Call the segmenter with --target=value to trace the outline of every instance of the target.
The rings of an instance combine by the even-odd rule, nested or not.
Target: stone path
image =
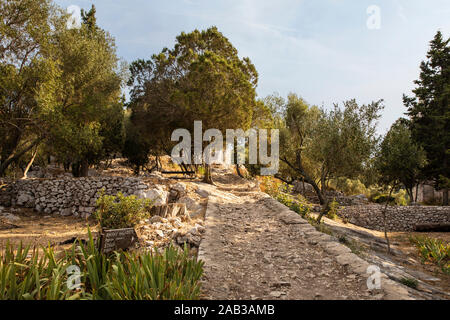
[[[319,232],[299,216],[264,193],[241,189],[234,191],[230,188],[220,188],[209,197],[205,223],[206,233],[199,249],[199,258],[205,262],[205,271],[202,283],[202,299],[282,299],[293,300],[334,299],[340,300],[357,299],[379,300],[384,299],[406,299],[410,298],[406,289],[382,275],[382,290],[369,291],[367,287],[367,268],[369,264],[352,253],[335,239],[325,234]]]

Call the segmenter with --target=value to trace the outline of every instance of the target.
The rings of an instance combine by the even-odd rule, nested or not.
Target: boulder
[[[210,194],[210,192],[205,189],[204,189],[200,187],[195,190],[195,192],[203,198],[208,198]]]
[[[18,206],[31,207],[29,208],[34,207],[34,202],[35,200],[33,196],[27,193],[23,192],[19,192],[17,198],[17,204]]]
[[[139,190],[136,195],[140,198],[149,199],[153,201],[154,201],[154,205],[163,205],[167,203],[169,194],[168,192],[164,190],[162,186],[157,186],[153,189],[147,190]]]

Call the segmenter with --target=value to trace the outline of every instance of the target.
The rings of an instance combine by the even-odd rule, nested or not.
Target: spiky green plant
[[[41,249],[42,253],[35,249],[30,252],[30,246],[24,247],[20,244],[16,250],[8,243],[4,252],[0,254],[0,300],[49,300],[78,299],[101,300],[105,299],[142,300],[155,300],[159,299],[182,300],[198,299],[200,289],[199,281],[203,271],[203,263],[191,257],[187,248],[181,253],[172,246],[161,253],[141,252],[126,253],[121,251],[110,255],[106,255],[100,252],[89,230],[89,239],[86,244],[77,242],[59,258],[55,257],[54,249],[50,247]],[[67,268],[73,265],[78,266],[81,272],[80,276],[81,288],[70,290],[67,285],[68,276]]]
[[[411,237],[410,240],[418,249],[422,259],[422,263],[431,262],[439,266],[445,274],[450,274],[450,243],[446,243],[440,239],[432,238],[425,236],[418,236],[416,237]]]

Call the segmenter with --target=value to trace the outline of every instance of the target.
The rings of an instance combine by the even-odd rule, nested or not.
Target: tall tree
[[[403,118],[394,123],[382,142],[380,148],[379,153],[376,159],[376,166],[380,174],[380,183],[383,185],[393,184],[398,185],[402,184],[406,189],[411,201],[415,201],[413,189],[420,182],[421,176],[421,169],[426,165],[426,156],[424,150],[416,143],[412,140],[411,133],[407,123]]]
[[[121,149],[124,128],[123,123],[123,102],[121,98],[121,87],[122,81],[118,68],[118,60],[114,40],[108,33],[97,26],[95,16],[95,6],[91,10],[83,13],[82,27],[78,29],[66,29],[64,19],[59,26],[59,30],[52,41],[52,46],[48,53],[49,57],[58,62],[60,72],[55,80],[56,86],[52,100],[47,103],[54,106],[45,116],[46,121],[52,125],[48,133],[48,142],[60,160],[71,163],[73,176],[86,176],[89,165],[93,164],[104,158],[107,154]]]
[[[413,139],[419,143],[426,151],[428,162],[424,169],[424,174],[428,179],[433,180],[437,189],[443,190],[444,194],[443,205],[449,205],[448,196],[450,185],[450,169],[449,165],[450,143],[450,47],[449,45],[450,39],[444,39],[442,34],[439,30],[431,42],[427,56],[427,60],[422,62],[420,67],[421,71],[419,80],[414,81],[417,86],[413,91],[414,97],[409,97],[405,95],[403,99],[408,111]]]
[[[358,105],[354,99],[343,103],[342,109],[336,104],[331,111],[322,110],[311,146],[306,151],[311,159],[318,165],[321,186],[323,193],[326,189],[329,178],[337,179],[341,177],[350,178],[357,178],[364,173],[370,159],[374,154],[375,149],[378,139],[376,132],[377,121],[380,116],[380,111],[384,108],[382,100],[365,105]]]
[[[277,107],[276,110],[283,110],[284,120],[281,124],[280,141],[281,155],[280,159],[284,164],[278,177],[285,181],[302,180],[312,185],[322,206],[322,211],[318,218],[319,222],[323,215],[328,212],[330,199],[327,199],[325,191],[326,181],[332,177],[352,177],[362,173],[366,162],[368,161],[375,148],[377,139],[375,135],[376,121],[382,108],[382,101],[374,102],[368,105],[359,106],[354,100],[345,102],[342,109],[337,106],[330,112],[314,106],[310,106],[302,99],[291,93],[284,107]]]
[[[171,49],[164,49],[160,54],[154,55],[150,61],[139,60],[132,64],[131,69],[132,77],[130,83],[132,87],[130,108],[136,113],[141,113],[142,117],[131,117],[143,123],[147,136],[160,137],[161,148],[166,149],[171,132],[177,128],[185,128],[193,132],[194,120],[202,120],[204,129],[213,128],[221,130],[240,128],[245,130],[250,127],[254,110],[256,105],[255,92],[258,76],[255,68],[248,58],[239,58],[237,51],[229,41],[215,26],[203,31],[194,30],[190,33],[183,33],[177,37],[175,47]],[[210,167],[206,165],[205,181],[211,183]]]
[[[53,71],[56,64],[42,55],[42,51],[48,46],[52,33],[52,21],[58,13],[49,0],[0,0],[0,135],[0,176],[4,175],[12,163],[16,162],[25,154],[39,143],[45,133],[39,117],[41,106],[36,95],[51,81]],[[44,94],[41,92],[40,98],[45,99]]]

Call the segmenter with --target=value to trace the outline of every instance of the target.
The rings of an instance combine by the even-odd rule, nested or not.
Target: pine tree
[[[450,49],[449,45],[450,39],[444,40],[442,33],[438,31],[434,38],[430,43],[430,48],[427,55],[427,60],[422,62],[420,67],[421,71],[420,75],[420,79],[415,81],[417,87],[413,91],[414,97],[403,96],[405,106],[409,109],[407,113],[410,118],[410,123],[413,139],[423,147],[427,154],[428,164],[423,170],[424,176],[434,181],[436,188],[444,191],[444,205],[448,205],[448,190],[450,187],[450,171],[448,159],[450,152]]]

